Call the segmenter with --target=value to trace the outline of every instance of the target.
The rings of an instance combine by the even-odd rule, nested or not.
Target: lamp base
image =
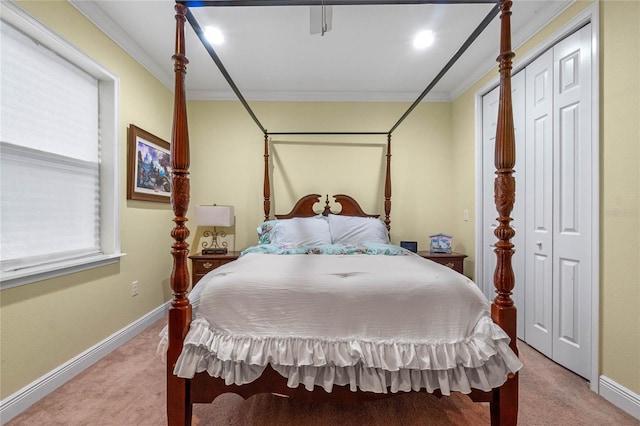
[[[203,248],[202,250],[202,254],[226,254],[228,251],[226,247],[221,247],[223,248],[217,247],[211,247],[207,248]]]

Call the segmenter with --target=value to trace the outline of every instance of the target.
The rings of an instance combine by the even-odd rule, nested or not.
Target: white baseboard
[[[636,394],[605,376],[600,376],[599,381],[599,394],[605,399],[637,419],[640,420],[640,395]]]
[[[134,337],[155,322],[163,318],[171,302],[167,302],[92,347],[13,394],[0,401],[0,424],[3,425],[49,394],[98,361]]]

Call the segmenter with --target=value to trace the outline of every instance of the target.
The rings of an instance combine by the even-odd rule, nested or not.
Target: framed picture
[[[130,123],[128,130],[127,194],[127,199],[169,203],[171,192],[170,147],[169,143]]]

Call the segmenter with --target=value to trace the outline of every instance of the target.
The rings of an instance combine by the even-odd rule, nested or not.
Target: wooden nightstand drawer
[[[460,253],[432,253],[429,251],[417,251],[420,256],[431,260],[446,266],[462,274],[463,275],[464,259],[468,256]]]
[[[194,261],[193,264],[195,274],[200,274],[204,275],[210,271],[231,261],[227,259],[201,259],[203,260]]]
[[[225,264],[237,259],[241,252],[229,252],[225,254],[213,255],[215,254],[204,255],[200,253],[188,257],[192,260],[192,287],[205,275],[209,272]]]

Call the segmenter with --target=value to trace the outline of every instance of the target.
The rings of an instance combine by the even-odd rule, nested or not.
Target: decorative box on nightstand
[[[430,251],[433,253],[447,253],[449,254],[453,251],[451,250],[452,244],[452,236],[447,234],[439,233],[440,234],[430,235]]]
[[[192,287],[194,287],[201,278],[209,272],[225,264],[237,259],[240,255],[240,252],[233,252],[231,251],[224,254],[203,254],[199,253],[188,257],[192,260]]]
[[[435,253],[428,251],[418,251],[418,255],[424,258],[429,259],[436,262],[446,266],[462,274],[463,274],[464,259],[468,256],[463,254],[454,252],[450,253]]]

